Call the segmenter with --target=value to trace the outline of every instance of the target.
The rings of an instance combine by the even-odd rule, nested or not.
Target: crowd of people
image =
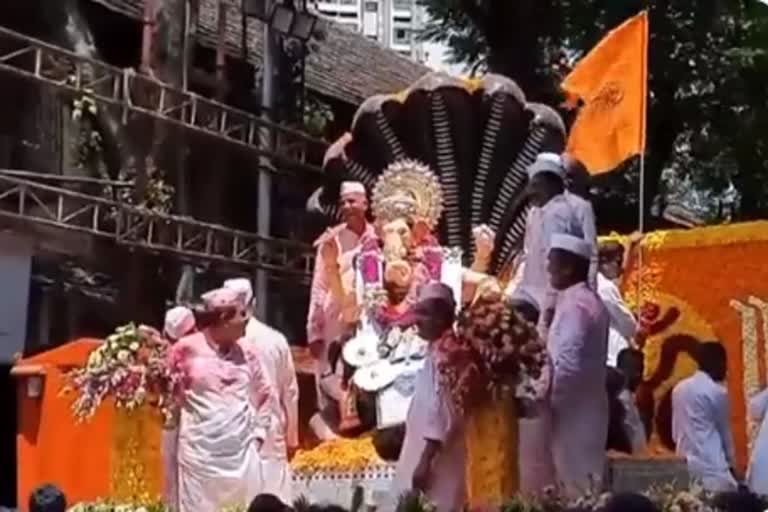
[[[629,248],[613,243],[598,245],[591,203],[576,193],[580,164],[566,155],[541,154],[528,170],[531,207],[527,222],[524,247],[514,275],[503,294],[536,326],[541,343],[548,349],[548,363],[537,386],[540,391],[531,416],[519,418],[518,467],[508,469],[519,475],[518,492],[534,496],[556,485],[566,496],[580,496],[601,483],[608,448],[636,454],[646,450],[647,436],[633,397],[643,373],[643,356],[633,341],[638,331],[636,318],[624,303],[618,285]],[[204,308],[196,312],[179,306],[168,311],[163,334],[173,343],[169,363],[185,376],[177,419],[164,433],[166,499],[177,511],[214,511],[233,503],[245,504],[266,492],[285,504],[294,500],[289,460],[298,443],[298,389],[291,353],[283,335],[252,317],[254,296],[248,279],[232,279],[201,297]],[[432,281],[422,287],[406,319],[430,345],[424,366],[419,372],[400,447],[392,451],[398,461],[390,508],[394,508],[398,496],[415,490],[424,494],[439,512],[461,511],[467,502],[466,475],[465,417],[457,410],[436,370],[442,358],[456,343],[455,320],[457,305],[453,289]],[[358,322],[359,310],[333,298],[352,295],[355,285],[355,256],[362,238],[375,227],[367,220],[367,192],[359,182],[342,184],[339,208],[344,221],[320,237],[308,321],[308,345],[315,359],[318,408],[310,423],[319,440],[335,438],[345,420],[344,366],[339,355],[342,335]],[[687,462],[690,475],[712,492],[734,491],[743,480],[736,471],[728,410],[728,396],[724,386],[726,355],[719,342],[701,343],[696,374],[678,384],[673,393],[673,434],[678,452]],[[748,482],[755,491],[768,494],[764,475],[765,443],[757,439]],[[754,416],[762,421],[768,402],[768,390],[754,400]]]

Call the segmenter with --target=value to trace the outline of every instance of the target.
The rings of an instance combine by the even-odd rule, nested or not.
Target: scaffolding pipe
[[[269,238],[271,233],[271,201],[272,185],[271,174],[273,167],[272,158],[262,152],[272,151],[274,133],[269,125],[261,125],[259,132],[259,146],[262,151],[259,158],[259,169],[257,215],[257,234],[264,239]],[[276,37],[269,23],[265,22],[263,26],[263,39],[264,45],[262,72],[261,111],[261,119],[271,123],[274,103],[274,80],[277,51],[276,46]],[[268,274],[257,269],[256,276],[256,315],[263,321],[268,322],[269,303]],[[266,12],[271,12],[274,0],[266,0]],[[259,248],[265,252],[267,247],[263,243]]]
[[[152,40],[155,23],[156,5],[156,0],[145,0],[142,21],[142,41],[141,62],[140,66],[143,73],[147,74],[151,74],[152,62]]]

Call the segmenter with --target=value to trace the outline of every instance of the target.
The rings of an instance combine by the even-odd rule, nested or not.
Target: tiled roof
[[[382,93],[394,93],[406,87],[429,71],[427,67],[412,61],[364,37],[328,20],[326,39],[315,43],[307,58],[305,75],[307,87],[313,91],[355,105],[372,95]],[[198,30],[199,43],[215,49],[218,17],[218,0],[200,0],[200,18]],[[226,43],[228,54],[235,56],[241,56],[241,19],[239,1],[228,4]],[[248,20],[248,60],[257,65],[261,62],[262,48],[262,23],[256,20]],[[143,0],[91,0],[112,10],[140,20],[142,16]]]

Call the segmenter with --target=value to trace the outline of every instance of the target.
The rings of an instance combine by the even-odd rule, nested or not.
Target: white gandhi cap
[[[359,182],[351,181],[346,181],[341,183],[340,196],[343,197],[353,195],[359,195],[366,196],[366,190],[363,184]]]
[[[555,234],[551,236],[550,246],[550,250],[555,249],[559,249],[571,253],[587,260],[590,260],[592,253],[592,247],[590,243],[579,237],[566,234]]]
[[[538,155],[535,161],[527,169],[529,179],[542,172],[550,172],[564,179],[566,172],[562,157],[558,154],[549,152],[545,152]]]
[[[246,278],[235,278],[224,281],[223,286],[225,288],[233,291],[237,293],[243,302],[244,305],[248,305],[253,298],[253,289],[250,280]]]
[[[165,315],[164,328],[164,333],[169,337],[175,340],[179,339],[190,333],[194,328],[196,324],[194,316],[191,310],[185,307],[177,306],[167,311]]]

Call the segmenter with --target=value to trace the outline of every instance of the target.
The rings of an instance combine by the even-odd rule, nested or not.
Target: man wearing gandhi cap
[[[566,169],[559,154],[542,152],[528,169],[530,202],[532,206],[527,216],[523,250],[516,277],[509,286],[513,289],[526,289],[539,308],[539,324],[542,337],[546,338],[546,330],[552,318],[557,292],[552,288],[547,267],[547,256],[551,239],[557,233],[583,236],[583,229],[576,212],[565,196],[565,183]],[[554,483],[552,466],[537,454],[548,449],[549,437],[543,424],[544,418],[540,416],[531,418],[519,418],[519,431],[520,491],[529,494],[538,494]]]
[[[519,273],[519,285],[527,289],[540,307],[543,321],[549,314],[551,320],[551,309],[555,301],[554,293],[550,285],[546,265],[549,244],[553,234],[561,233],[584,237],[583,229],[574,209],[566,198],[564,180],[566,172],[560,155],[553,153],[541,153],[528,170],[529,182],[528,191],[532,207],[527,217],[523,251]]]
[[[552,382],[549,401],[551,416],[551,452],[557,480],[569,495],[579,496],[586,492],[601,478],[605,461],[605,450],[609,415],[608,400],[605,384],[609,319],[607,311],[599,296],[587,284],[590,261],[593,249],[590,243],[581,238],[565,234],[554,234],[551,239],[548,266],[552,287],[558,291],[557,305],[549,333],[548,346],[553,364]]]
[[[365,187],[359,182],[342,182],[340,190],[340,212],[343,222],[327,230],[315,243],[317,254],[311,289],[307,328],[307,340],[311,353],[315,359],[318,411],[309,422],[318,439],[325,440],[335,438],[340,420],[339,402],[343,393],[341,386],[341,365],[329,360],[330,346],[339,342],[345,330],[345,323],[354,323],[354,318],[349,318],[354,310],[354,274],[353,261],[359,250],[362,237],[374,236],[374,228],[366,219],[368,204]]]
[[[260,453],[261,459],[262,473],[270,476],[265,479],[262,492],[276,496],[285,504],[293,503],[292,482],[292,474],[289,463],[289,459],[298,447],[298,412],[299,390],[290,347],[284,335],[253,317],[254,296],[250,280],[246,278],[235,278],[224,281],[223,287],[237,292],[249,315],[245,330],[245,340],[252,345],[272,388],[276,394],[276,400],[272,402],[270,427]]]

